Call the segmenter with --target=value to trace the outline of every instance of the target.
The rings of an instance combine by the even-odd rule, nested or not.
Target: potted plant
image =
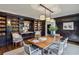
[[[50,32],[51,30],[51,34],[54,36],[56,33],[54,32],[58,30],[58,27],[56,26],[50,26],[49,29]]]

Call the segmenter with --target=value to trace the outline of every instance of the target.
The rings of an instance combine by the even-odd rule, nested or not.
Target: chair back
[[[59,44],[58,55],[61,55],[63,52],[64,46],[64,42],[60,42]]]
[[[23,40],[22,36],[18,33],[12,33],[13,41],[14,42],[19,41],[17,42],[22,41],[23,41]]]
[[[69,37],[65,38],[64,42],[67,43],[68,39],[68,38]]]
[[[68,38],[69,37],[65,38],[64,43],[64,48],[68,47],[67,46]]]
[[[64,48],[68,47],[67,46],[68,37],[66,38],[65,39],[63,42],[60,42],[59,47],[59,52],[58,53],[59,55],[63,53]]]
[[[24,40],[23,43],[23,44],[25,52],[30,55],[31,54],[31,50],[30,45],[25,44]]]
[[[41,31],[35,31],[35,37],[40,37],[41,35]]]

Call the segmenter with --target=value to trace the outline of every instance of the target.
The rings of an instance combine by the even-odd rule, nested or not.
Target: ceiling
[[[37,10],[36,11],[37,7],[35,10],[32,6],[35,6],[33,5],[31,6],[30,4],[0,4],[0,11],[7,12],[20,15],[34,18],[39,18],[39,16],[43,13],[41,12]],[[53,19],[55,17],[58,17],[72,14],[79,13],[79,4],[56,4],[60,9],[62,11],[58,12],[60,13],[52,14]],[[52,3],[51,6],[49,9],[51,9],[54,7]],[[55,5],[55,4],[54,3],[54,5]],[[54,10],[52,10],[52,11],[53,11]]]

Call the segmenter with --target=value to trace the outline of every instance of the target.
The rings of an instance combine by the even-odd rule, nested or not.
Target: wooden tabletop
[[[56,37],[54,40],[54,37],[47,36],[43,36],[48,39],[47,40],[38,42],[37,43],[32,41],[36,39],[34,38],[30,39],[27,41],[34,45],[38,46],[40,48],[46,48],[47,47],[54,42],[55,42],[55,39],[59,40],[63,37],[62,36]]]

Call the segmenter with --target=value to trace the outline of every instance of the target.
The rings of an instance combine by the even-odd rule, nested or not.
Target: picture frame
[[[74,30],[74,22],[64,22],[63,25],[63,30]]]

